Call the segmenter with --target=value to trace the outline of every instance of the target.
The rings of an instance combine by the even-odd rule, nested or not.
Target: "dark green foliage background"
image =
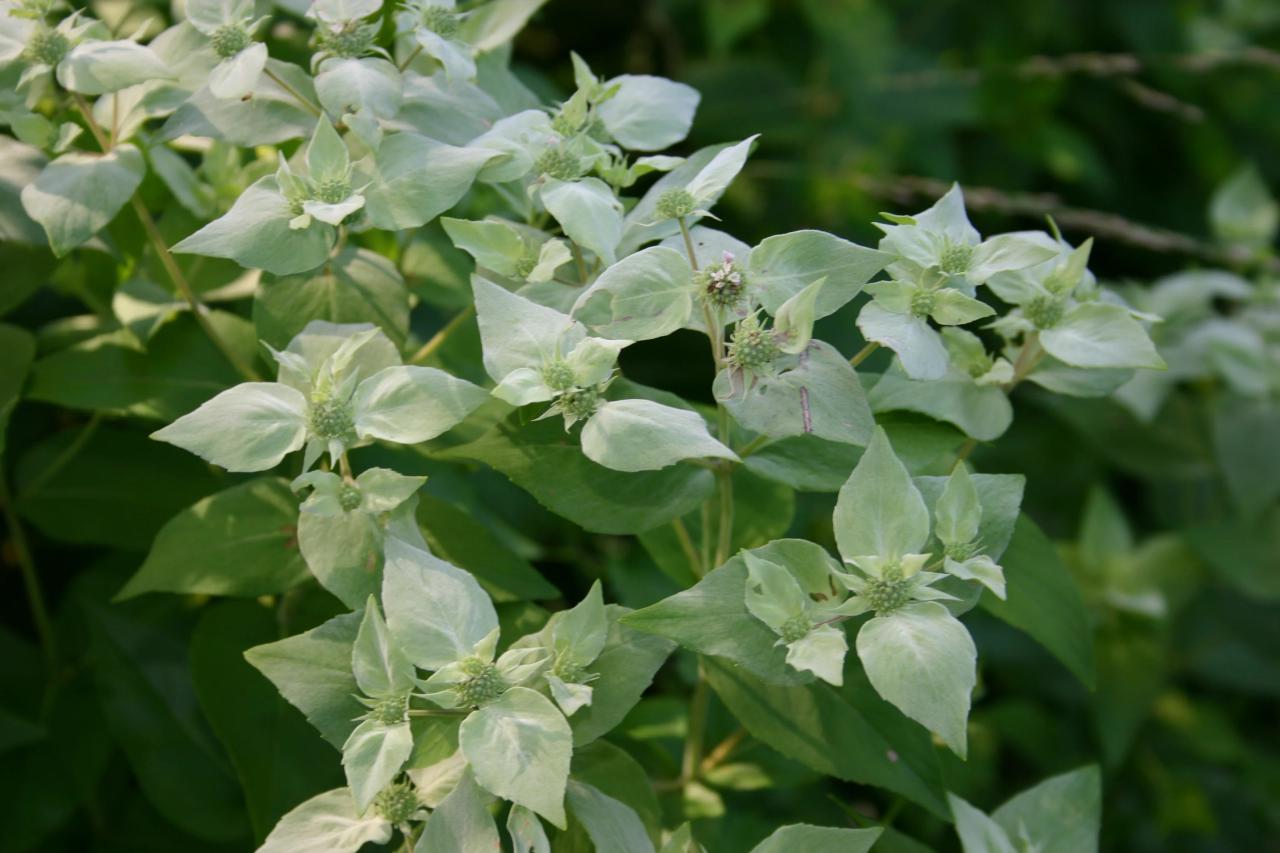
[[[760,147],[718,211],[743,241],[810,226],[873,244],[876,211],[923,209],[934,190],[920,178],[964,183],[980,230],[1040,227],[1052,212],[1072,240],[1098,235],[1091,267],[1109,279],[1143,279],[1224,261],[1205,214],[1213,190],[1242,163],[1255,161],[1274,188],[1280,181],[1280,4],[1263,0],[961,2],[878,0],[552,0],[516,43],[516,64],[549,97],[569,85],[568,50],[578,50],[599,73],[654,72],[687,82],[703,93],[689,148],[762,132]],[[152,594],[117,605],[109,600],[141,563],[160,525],[199,498],[240,482],[145,436],[153,423],[107,417],[56,474],[42,474],[86,429],[86,413],[26,399],[13,413],[3,464],[56,620],[60,665],[49,672],[36,643],[10,531],[4,536],[0,580],[0,850],[249,851],[288,807],[341,781],[337,755],[240,655],[242,649],[315,626],[340,608],[312,583],[294,589],[275,612],[254,602]],[[1050,774],[1100,760],[1104,769],[1103,849],[1121,851],[1280,850],[1280,537],[1274,492],[1259,521],[1244,523],[1226,493],[1223,452],[1212,445],[1213,393],[1185,390],[1151,429],[1140,426],[1110,402],[1050,398],[1022,388],[1012,432],[974,455],[980,471],[1026,473],[1025,511],[1059,542],[1075,540],[1090,491],[1105,488],[1119,503],[1141,542],[1166,533],[1176,608],[1160,627],[1104,607],[1086,556],[1076,562],[1096,641],[1098,688],[1093,693],[1029,637],[978,611],[965,618],[980,645],[981,675],[969,763],[943,759],[946,785],[985,810]],[[570,603],[603,576],[609,600],[641,607],[679,589],[635,537],[593,536],[548,512],[498,473],[403,455],[397,469],[431,474],[427,493],[460,508],[498,548],[475,559],[532,562]],[[720,790],[730,818],[697,822],[698,837],[713,851],[745,850],[779,822],[891,825],[933,848],[957,850],[951,830],[923,809],[876,789],[832,782],[748,739],[733,761],[757,764],[774,783],[768,790]],[[116,272],[104,255],[80,254],[52,278],[45,254],[0,245],[4,321],[34,330],[108,300]],[[691,656],[676,655],[650,695],[610,739],[635,754],[655,779],[676,777]],[[712,378],[703,340],[679,336],[630,348],[622,360],[628,378],[705,401]],[[829,543],[832,495],[774,495],[766,485],[739,500],[768,538],[789,534]],[[414,333],[426,338],[454,312],[449,279],[437,265],[411,283],[430,299],[414,317]],[[1236,442],[1246,465],[1280,459],[1280,428],[1261,428]],[[444,366],[475,379],[478,345],[471,330],[440,354]],[[818,334],[849,352],[857,345],[853,306],[824,321]],[[1140,223],[1187,237],[1173,250],[1138,245]],[[709,744],[717,743],[738,725],[714,699]],[[126,248],[141,245],[136,222],[122,215],[111,233]],[[1208,43],[1234,57],[1203,67],[1187,57]],[[502,604],[504,620],[537,622],[536,605]],[[890,835],[877,850],[922,850]],[[388,451],[357,451],[358,468]],[[186,234],[178,212],[165,233]],[[669,796],[662,803],[674,821],[680,804]],[[164,191],[147,184],[157,207]]]

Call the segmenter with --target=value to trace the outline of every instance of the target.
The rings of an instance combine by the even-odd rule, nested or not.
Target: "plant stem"
[[[868,343],[853,356],[850,360],[850,365],[856,368],[880,346],[877,342],[872,341]]]
[[[344,480],[351,481],[354,479],[351,466],[346,452],[343,452],[339,459],[339,465],[341,474]]]
[[[955,462],[958,464],[966,460],[973,452],[977,445],[977,440],[970,436],[961,447],[957,454]]]
[[[748,733],[745,728],[740,727],[736,730],[710,751],[702,763],[700,770],[703,774],[723,763],[738,747],[746,737]]]
[[[685,221],[684,217],[679,217],[677,221],[685,244],[686,250],[690,264],[695,273],[700,269],[697,260],[693,242],[691,237],[691,233]]]
[[[694,576],[700,578],[705,574],[705,567],[692,540],[687,527],[682,518],[677,517],[671,523],[682,551],[689,562],[691,570]]]
[[[47,664],[51,684],[58,659],[57,643],[36,568],[24,530],[16,512],[6,479],[0,471],[0,505],[23,579],[30,610]]]
[[[683,754],[681,780],[684,786],[695,780],[701,767],[709,704],[709,687],[705,679],[701,660],[699,660],[697,679],[690,703],[688,725]]]
[[[75,457],[95,433],[102,420],[101,412],[95,412],[69,445],[47,466],[40,471],[25,487],[22,492],[21,497],[25,499],[35,494],[45,485]]]
[[[1039,343],[1039,331],[1034,331],[1027,335],[1014,366],[1014,374],[1010,382],[1003,386],[1006,393],[1010,392],[1032,372],[1043,356],[1044,352]]]
[[[403,72],[420,53],[423,49],[421,44],[414,47],[414,49],[406,58],[399,63],[397,67],[399,71]]]
[[[443,327],[407,360],[409,364],[419,364],[429,359],[465,321],[475,314],[475,306],[472,304],[461,310]]]
[[[586,285],[589,279],[589,274],[580,246],[575,242],[570,241],[571,251],[577,267],[581,284]]]
[[[770,440],[769,436],[765,435],[760,435],[753,439],[741,449],[737,451],[739,457],[745,459],[766,445]]]
[[[136,192],[131,199],[132,206],[159,260],[179,292],[189,304],[194,317],[205,333],[233,367],[247,381],[256,381],[260,378],[227,343],[213,326],[206,309],[195,293],[167,246],[154,220]],[[112,150],[111,142],[93,115],[92,110],[83,96],[78,93],[71,93],[76,105],[104,154]]]
[[[282,88],[317,118],[324,115],[324,111],[316,104],[276,74],[268,67],[264,67],[263,72],[266,76]]]

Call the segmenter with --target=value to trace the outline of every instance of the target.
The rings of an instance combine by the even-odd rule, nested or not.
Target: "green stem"
[[[689,531],[682,518],[677,517],[671,523],[681,549],[689,563],[694,576],[700,578],[705,574],[705,567],[691,538]]]
[[[581,249],[577,243],[570,241],[571,250],[578,271],[581,284],[586,285],[589,279],[589,273]]]
[[[276,74],[268,67],[264,67],[263,73],[270,79],[283,89],[289,94],[317,118],[324,115],[324,111],[316,104]]]
[[[418,44],[414,49],[406,58],[399,63],[398,68],[399,72],[404,72],[405,70],[416,57],[420,54],[423,49],[422,45]]]
[[[679,217],[677,220],[685,245],[690,264],[694,272],[698,272],[699,268],[693,242],[691,237],[691,233],[685,221],[684,217]]]
[[[728,559],[732,544],[732,533],[734,513],[734,503],[732,479],[733,469],[732,464],[722,461],[716,472],[720,504],[717,547],[713,568],[722,565]],[[727,446],[729,442],[729,432],[728,411],[721,405],[718,409],[720,441]]]
[[[741,459],[747,458],[769,443],[770,439],[768,435],[759,435],[736,452]]]
[[[869,342],[850,359],[850,365],[856,368],[880,346],[878,342]]]
[[[420,364],[432,357],[455,331],[468,319],[476,313],[474,304],[468,306],[459,312],[417,351],[411,356],[407,363],[412,364]]]
[[[1025,340],[1014,365],[1014,374],[1010,382],[1003,386],[1006,393],[1010,392],[1032,372],[1044,355],[1044,351],[1040,345],[1038,331],[1032,331]]]
[[[955,461],[957,464],[967,460],[977,446],[977,440],[970,436],[961,447],[957,454]]]
[[[686,786],[697,778],[701,767],[709,706],[709,687],[705,679],[701,660],[699,660],[697,678],[690,704],[687,731],[682,761],[681,782]]]
[[[58,659],[57,643],[34,561],[25,532],[17,515],[6,479],[0,471],[0,505],[23,579],[30,610],[49,670],[49,680],[51,685]]]
[[[205,333],[233,367],[247,381],[258,381],[259,377],[227,343],[213,326],[206,308],[196,294],[172,255],[157,226],[139,195],[135,193],[131,199],[132,206],[151,244],[167,274],[190,307],[194,317]],[[92,110],[83,96],[78,93],[70,93],[104,154],[112,149],[111,142],[93,115]]]

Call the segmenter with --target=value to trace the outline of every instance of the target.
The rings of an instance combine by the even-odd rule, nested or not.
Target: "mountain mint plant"
[[[337,752],[345,784],[292,801],[259,831],[260,850],[354,853],[367,843],[418,851],[702,850],[688,821],[717,813],[716,772],[741,741],[753,738],[817,772],[880,787],[957,826],[966,850],[1031,849],[1064,818],[1041,807],[984,814],[945,790],[934,741],[964,759],[981,663],[963,615],[977,605],[1023,629],[1037,619],[1027,554],[1040,532],[1021,514],[1022,476],[976,471],[969,454],[1011,426],[1011,393],[1026,381],[1071,398],[1111,395],[1148,418],[1170,388],[1155,370],[1193,379],[1206,350],[1216,371],[1244,393],[1276,389],[1259,367],[1275,350],[1246,318],[1216,319],[1172,284],[1127,301],[1088,271],[1091,240],[1073,249],[1055,231],[978,235],[957,185],[924,213],[889,215],[876,249],[810,229],[741,242],[711,212],[726,206],[760,139],[660,155],[688,135],[700,97],[687,85],[643,74],[602,78],[573,55],[573,91],[549,103],[509,68],[510,41],[541,2],[315,0],[291,26],[310,26],[306,68],[272,56],[275,14],[247,0],[190,0],[182,17],[150,40],[109,40],[103,23],[32,0],[2,7],[0,60],[22,69],[2,112],[34,174],[20,196],[23,214],[56,255],[114,255],[145,242],[96,325],[54,334],[34,380],[68,351],[82,357],[95,412],[163,422],[151,435],[227,472],[250,474],[171,520],[124,596],[147,590],[263,598],[284,631],[244,650],[254,691],[270,682]],[[591,533],[637,537],[670,586],[628,587],[628,563],[601,549],[589,590],[576,605],[527,563],[536,545],[503,518],[537,510],[556,514]],[[627,347],[679,334],[706,337],[713,379],[694,401],[628,378]],[[641,697],[655,678],[693,689],[678,711],[683,755],[628,754],[654,709]],[[755,850],[868,850],[882,831],[797,825],[779,828]],[[838,493],[830,530],[805,530],[820,542],[784,537],[796,492]],[[1097,775],[1062,787],[1070,809],[1097,815]],[[832,758],[821,727],[847,725],[866,752]],[[721,746],[705,751],[711,695],[731,725]],[[415,309],[421,302],[458,313],[429,338]],[[866,343],[852,355],[818,336],[837,324]],[[229,555],[176,559],[161,545],[198,536],[187,548]],[[504,477],[536,502],[486,498]],[[1159,314],[1192,315],[1165,336]],[[675,797],[660,810],[647,774]],[[160,194],[173,197],[158,224],[149,211]],[[451,286],[441,257],[468,272]],[[250,543],[280,539],[270,559]],[[193,462],[200,483],[221,474]]]

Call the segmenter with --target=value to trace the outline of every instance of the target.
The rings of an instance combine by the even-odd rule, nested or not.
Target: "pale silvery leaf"
[[[441,853],[445,851],[478,851],[500,851],[501,843],[497,827],[488,809],[488,805],[492,798],[477,786],[472,773],[464,771],[453,789],[432,812],[414,849],[418,853]]]
[[[492,703],[475,711],[464,720],[459,731],[459,742],[478,783],[493,794],[530,809],[561,829],[566,826],[564,798],[573,746],[572,733],[562,713],[547,698],[529,688],[513,687]]]
[[[909,604],[883,615],[877,615],[864,624],[857,634],[856,646],[870,682],[880,696],[939,736],[962,759],[966,754],[966,727],[972,691],[976,683],[976,649],[966,628],[938,602],[927,601]]]
[[[822,231],[803,230],[769,237],[752,250],[747,268],[748,286],[768,312],[776,316],[781,305],[819,278],[825,277],[828,282],[815,304],[815,319],[832,313],[856,296],[863,286],[894,257],[889,254],[861,246]]]
[[[424,767],[408,767],[406,773],[414,784],[419,800],[431,808],[436,808],[457,786],[467,769],[467,763],[460,750],[456,750],[449,756]]]
[[[929,315],[937,324],[950,326],[967,324],[985,317],[993,316],[996,312],[990,306],[953,288],[942,288],[933,292],[933,304]]]
[[[977,581],[1002,600],[1006,598],[1006,585],[1002,567],[985,554],[979,554],[964,560],[957,560],[947,557],[944,561],[944,571],[962,579]]]
[[[786,662],[795,669],[812,673],[821,679],[837,687],[842,686],[844,662],[848,647],[845,631],[837,626],[828,624],[815,627],[802,638],[787,644]]]
[[[942,247],[948,242],[958,245],[976,246],[980,240],[980,235],[969,222],[965,208],[962,190],[958,184],[954,185],[930,208],[909,218],[913,222],[892,225],[876,224],[885,234],[880,243],[881,250],[893,253],[923,269],[937,266]]]
[[[801,824],[792,824],[780,828],[752,849],[751,853],[830,853],[867,853],[880,837],[884,830],[879,827],[852,829]],[[694,848],[677,847],[670,851],[664,849],[663,853],[693,853]]]
[[[928,540],[930,527],[929,512],[919,491],[891,446],[882,427],[876,427],[871,442],[839,494],[833,517],[835,537],[840,553],[846,560],[865,555],[876,555],[887,558],[896,558],[919,552]]]
[[[473,654],[473,648],[498,627],[497,617],[491,600],[472,575],[418,548],[391,539],[387,541],[382,598],[389,627],[411,660],[424,669],[435,670]]]
[[[372,513],[388,512],[399,506],[415,494],[426,480],[426,476],[407,476],[386,468],[375,467],[364,470],[356,479],[356,484],[361,496],[360,511]]]
[[[302,207],[305,214],[323,223],[333,226],[339,225],[350,215],[364,206],[364,197],[358,194],[353,194],[341,202],[335,203],[328,203],[310,199],[303,202]]]
[[[611,853],[653,853],[653,846],[645,826],[636,811],[626,804],[604,793],[594,786],[575,780],[570,780],[567,791],[568,802],[575,818],[584,827],[596,850]]]
[[[554,277],[555,271],[571,260],[572,256],[571,250],[563,240],[557,239],[551,239],[543,243],[540,249],[536,264],[526,277],[529,282],[542,282],[549,281]]]
[[[530,17],[545,4],[548,0],[504,0],[504,2],[488,3],[475,7],[461,20],[459,35],[479,53],[497,54],[497,50],[509,42],[524,28]]]
[[[243,193],[228,212],[172,247],[172,252],[195,254],[231,259],[245,267],[256,268],[281,276],[308,271],[320,266],[328,257],[335,238],[334,228],[322,224],[302,229],[291,229],[290,222],[295,216],[287,199],[281,194],[274,177],[268,176],[258,180]]]
[[[385,440],[403,444],[413,444],[435,438],[460,422],[488,398],[488,394],[477,386],[435,368],[406,365],[389,367],[361,382],[353,399],[355,428],[358,436]]]
[[[964,853],[1019,853],[1017,849],[1002,827],[988,816],[964,800],[948,792],[948,802],[955,820],[956,828]]]
[[[356,383],[375,374],[381,370],[401,363],[400,354],[389,338],[373,323],[333,323],[321,320],[312,320],[290,342],[284,352],[275,354],[280,366],[279,381],[309,396],[327,382],[337,383],[343,380]],[[323,375],[327,369],[336,371],[336,377],[327,378]]]
[[[346,178],[350,164],[350,156],[346,145],[330,121],[326,116],[321,116],[306,147],[305,157],[308,173],[313,181],[322,182]]]
[[[651,247],[622,259],[605,270],[579,298],[574,307],[574,316],[604,337],[637,341],[662,337],[683,326],[693,312],[692,271],[688,260],[675,250],[664,247]]]
[[[254,12],[254,0],[187,0],[184,7],[186,18],[197,30],[205,35],[211,35],[221,26],[252,19]]]
[[[519,368],[539,369],[545,362],[564,356],[586,336],[586,330],[567,315],[533,302],[478,276],[473,276],[472,284],[479,328],[484,352],[483,358],[486,371],[496,381],[500,381]]]
[[[816,302],[827,281],[825,277],[815,281],[785,301],[776,311],[773,327],[780,339],[779,347],[783,353],[798,354],[805,350],[811,340],[815,316]]]
[[[180,106],[162,127],[159,136],[161,140],[172,140],[184,135],[208,136],[239,146],[273,145],[308,135],[314,127],[315,117],[284,87],[264,73],[259,79],[251,97],[246,100],[235,98],[218,98],[205,86],[199,89]],[[265,68],[299,94],[309,98],[315,97],[311,76],[296,65],[268,58]],[[200,50],[195,46],[190,46],[187,51]],[[182,32],[180,27],[169,32]]]
[[[742,556],[748,568],[748,579],[745,595],[745,604],[749,612],[776,633],[782,633],[788,622],[805,615],[810,599],[793,574],[785,568],[750,551],[743,551]]]
[[[759,133],[719,152],[695,175],[686,188],[694,200],[695,206],[701,208],[710,207],[720,196],[742,169]]]
[[[266,470],[275,466],[289,453],[301,448],[305,439],[307,420],[307,400],[296,390],[277,383],[255,382],[238,384],[207,401],[194,411],[152,434],[152,438],[176,445],[230,471],[246,472]]]
[[[74,152],[65,154],[48,164],[35,180],[23,188],[21,194],[22,205],[31,218],[43,226],[54,254],[60,257],[83,243],[108,224],[128,201],[140,184],[146,170],[142,154],[133,145],[123,144],[105,154]]]
[[[1165,369],[1166,365],[1140,323],[1123,306],[1102,302],[1088,302],[1074,306],[1055,326],[1041,331],[1040,342],[1046,351],[1068,365],[1085,368],[1138,368]]]
[[[75,46],[57,66],[57,78],[60,85],[70,91],[86,95],[97,95],[115,92],[128,87],[154,80],[172,79],[172,73],[163,61],[149,48],[132,41],[85,41]]]
[[[492,390],[493,396],[516,407],[538,402],[549,402],[557,395],[544,381],[541,372],[533,368],[521,367],[507,374]]]
[[[382,0],[314,0],[307,12],[307,16],[322,21],[353,21],[368,17],[379,11],[382,6]]]
[[[799,355],[775,362],[774,371],[756,376],[746,385],[730,371],[722,371],[716,378],[713,389],[717,399],[724,403],[736,421],[748,429],[775,438],[809,435],[846,444],[865,445],[870,438],[874,422],[862,385],[847,359],[827,343],[815,340]]]
[[[1216,189],[1210,203],[1209,218],[1214,232],[1221,240],[1259,250],[1271,245],[1280,226],[1280,207],[1270,192],[1263,177],[1254,164],[1244,164]]]
[[[408,721],[387,725],[372,718],[360,723],[352,732],[342,747],[342,762],[350,788],[358,809],[366,810],[380,791],[394,780],[413,750],[413,735]]]
[[[319,794],[305,801],[283,815],[256,853],[355,853],[367,843],[383,844],[391,840],[393,830],[391,824],[375,813],[365,814],[358,808],[349,788],[344,787]]]
[[[511,839],[513,853],[552,853],[549,840],[545,830],[536,814],[523,806],[516,805],[509,810],[506,827]]]
[[[217,98],[226,99],[241,99],[251,94],[257,85],[268,58],[268,49],[264,43],[256,42],[233,56],[223,60],[210,71],[207,84],[210,92]]]
[[[943,545],[972,543],[977,537],[982,516],[982,506],[975,486],[967,468],[962,462],[954,469],[934,507],[934,533]]]
[[[1098,850],[1102,803],[1101,776],[1098,767],[1090,765],[1071,772],[1052,777],[1015,796],[995,810],[991,816],[1018,845],[1018,849],[1038,850],[1042,853],[1094,853]]]
[[[559,614],[552,627],[551,638],[551,647],[558,660],[564,661],[578,667],[584,667],[593,662],[604,648],[608,634],[608,624],[605,612],[600,582],[596,581],[582,601],[570,609]]]
[[[352,652],[352,669],[358,685],[365,696],[377,699],[405,695],[415,686],[415,672],[413,666],[395,639],[391,635],[374,596],[370,595],[366,601],[364,613]]]
[[[868,396],[874,412],[901,410],[916,412],[953,424],[971,437],[983,441],[994,440],[1004,433],[1012,423],[1013,409],[1006,395],[997,382],[978,384],[969,375],[954,367],[947,370],[941,378],[927,381],[915,381],[906,376],[901,366],[893,366],[883,374]]]
[[[463,81],[476,79],[477,70],[471,47],[460,41],[442,36],[420,26],[415,32],[416,40],[426,54],[439,61],[443,67],[448,78]]]
[[[975,247],[964,275],[965,279],[975,285],[983,285],[993,274],[1028,268],[1056,257],[1058,253],[1057,247],[1046,245],[1043,232],[1013,232],[992,237]]]
[[[493,219],[474,221],[442,217],[440,222],[453,244],[475,258],[477,265],[494,271],[503,276],[514,276],[519,262],[526,252],[525,242],[516,226],[503,220]]]
[[[605,87],[619,86],[616,93],[598,107],[597,113],[610,134],[622,147],[636,151],[657,151],[667,148],[684,139],[690,128],[700,97],[696,90],[684,84],[649,75],[622,75],[604,83]]]
[[[623,225],[623,207],[607,184],[595,178],[588,178],[569,182],[551,179],[540,189],[540,197],[547,210],[561,226],[567,237],[595,254],[607,265],[613,265],[616,259],[615,251],[622,237]]]
[[[633,342],[628,340],[608,340],[588,336],[578,343],[566,357],[566,361],[573,373],[576,385],[583,386],[597,385],[605,381],[612,373],[621,350]]]
[[[601,465],[619,471],[640,471],[661,469],[684,459],[699,458],[722,458],[737,461],[736,454],[708,433],[705,420],[695,412],[666,406],[649,400],[632,399],[606,402],[588,420],[582,430],[582,449],[586,456]]]
[[[480,173],[479,180],[490,183],[503,183],[516,180],[528,174],[543,141],[555,135],[551,125],[551,117],[542,109],[527,109],[510,116],[498,118],[491,128],[468,142],[468,147],[488,151],[493,159]]]
[[[566,717],[571,716],[577,711],[591,704],[593,696],[593,688],[587,684],[566,682],[554,674],[550,674],[545,677],[552,696]]]
[[[321,105],[332,115],[356,112],[366,108],[377,119],[392,119],[399,112],[403,96],[403,85],[401,75],[396,66],[384,59],[376,57],[337,59],[325,61],[315,80],[316,93]]]
[[[373,227],[388,230],[400,230],[420,227],[456,204],[470,187],[480,169],[499,153],[481,148],[448,145],[414,133],[396,133],[385,138],[373,159],[372,170],[366,174],[361,172],[363,181],[369,184],[364,191],[367,215]],[[367,159],[358,165],[358,170],[369,166]]]
[[[926,320],[912,315],[890,312],[873,300],[866,304],[860,312],[857,322],[859,329],[867,340],[883,345],[896,353],[905,371],[911,378],[923,380],[939,379],[946,374],[948,359],[946,349],[938,333],[929,326]]]

